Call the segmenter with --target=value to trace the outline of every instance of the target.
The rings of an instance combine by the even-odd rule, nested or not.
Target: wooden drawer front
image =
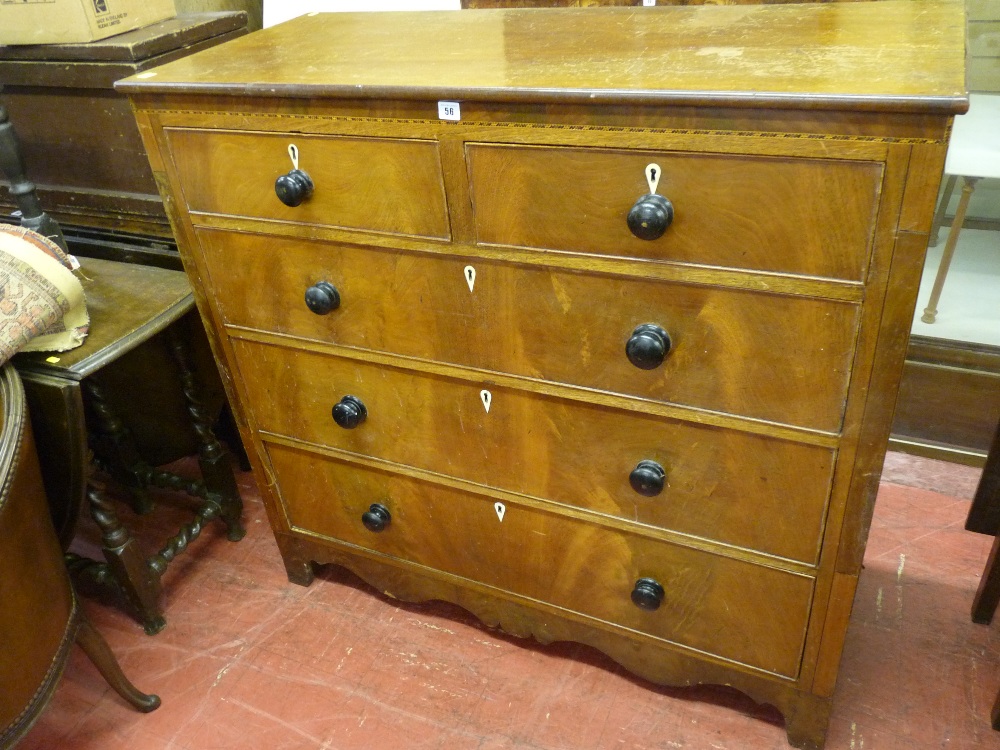
[[[201,239],[219,306],[227,323],[337,343],[509,373],[836,432],[840,429],[855,341],[858,307],[854,304],[631,279],[627,280],[475,261],[476,279],[471,293],[465,275],[466,260],[204,231]],[[637,325],[656,322],[672,336],[672,351],[658,368],[641,370],[626,357],[626,345]],[[304,302],[305,289],[323,279],[339,290],[341,307],[325,315],[312,314]]]
[[[574,611],[620,626],[790,677],[797,674],[813,585],[812,578],[658,541],[507,503],[501,523],[492,499],[468,494],[392,474],[364,469],[270,444],[267,449],[278,480],[279,493],[293,528],[356,545]],[[666,590],[662,605],[654,612],[641,610],[629,599],[636,580],[652,577]],[[387,528],[377,533],[368,530],[360,519],[373,502],[385,506],[392,516]]]
[[[250,405],[259,429],[468,480],[488,486],[592,509],[597,512],[810,563],[817,558],[834,458],[831,450],[726,430],[655,418],[492,386],[416,374],[404,370],[234,340],[239,370],[251,391]],[[664,490],[655,497],[640,496],[630,485],[629,475],[643,460],[656,461],[667,473]],[[367,409],[367,419],[355,429],[340,428],[331,417],[331,409],[345,394],[359,397]],[[486,413],[480,392],[490,390],[490,411]]]
[[[429,141],[170,129],[166,130],[170,151],[188,206],[193,211],[332,226],[394,234],[448,239],[450,231],[437,144]],[[295,208],[284,205],[275,194],[275,180],[293,169],[288,144],[298,146],[300,167],[314,182],[313,195]]]
[[[510,245],[857,280],[864,278],[882,176],[882,164],[872,162],[660,152],[470,144],[467,151],[478,242],[487,244]],[[674,221],[660,239],[648,241],[633,237],[625,220],[636,199],[649,192],[644,169],[653,162],[663,170],[657,192],[673,202]]]

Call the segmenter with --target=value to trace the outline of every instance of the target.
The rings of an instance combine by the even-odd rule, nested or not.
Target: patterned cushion
[[[82,344],[88,332],[89,321],[82,284],[73,274],[73,261],[60,247],[44,236],[22,227],[0,224],[0,365],[19,351],[66,351]]]

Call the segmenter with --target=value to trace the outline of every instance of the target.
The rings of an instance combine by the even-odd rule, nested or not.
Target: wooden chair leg
[[[929,242],[929,247],[936,247],[939,240],[939,234],[940,228],[943,223],[947,208],[953,194],[957,181],[957,175],[948,175],[946,181],[945,186],[938,209],[934,217]]]
[[[101,634],[82,615],[76,638],[78,644],[108,683],[122,698],[141,712],[148,713],[158,708],[162,704],[158,695],[141,693],[125,676],[116,658]]]
[[[997,535],[1000,531],[1000,424],[998,424],[974,498],[965,525],[966,530],[989,535]]]
[[[922,322],[930,324],[935,322],[938,311],[938,305],[948,271],[953,257],[956,244],[964,222],[969,202],[979,178],[973,177],[963,177],[964,182],[961,196],[937,272],[928,304],[921,318]]]
[[[1000,534],[994,540],[972,607],[972,618],[974,622],[981,624],[989,624],[993,617],[1000,602]]]

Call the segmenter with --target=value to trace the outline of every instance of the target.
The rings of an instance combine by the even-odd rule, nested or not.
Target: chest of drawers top
[[[117,84],[116,88],[130,94],[187,93],[264,97],[298,97],[510,103],[565,103],[782,108],[862,111],[957,112],[966,108],[963,60],[964,12],[956,0],[887,0],[880,2],[799,5],[789,8],[770,6],[615,8],[396,13],[384,14],[310,14],[214,51],[202,53]]]
[[[446,598],[513,633],[591,643],[631,669],[661,683],[725,682],[783,710],[794,745],[821,745],[877,484],[952,116],[965,110],[961,0],[869,3],[311,15],[125,80],[142,133],[292,581],[309,583],[312,562],[343,564],[380,589],[406,599]]]

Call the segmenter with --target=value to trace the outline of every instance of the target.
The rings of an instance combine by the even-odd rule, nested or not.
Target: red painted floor
[[[168,626],[152,638],[115,608],[88,600],[83,604],[137,686],[161,695],[164,705],[152,715],[137,714],[113,694],[79,650],[74,653],[52,702],[18,750],[283,750],[287,749],[566,750],[778,749],[787,747],[780,714],[725,688],[663,689],[634,678],[593,649],[569,644],[542,647],[482,627],[462,610],[446,605],[402,605],[375,592],[343,571],[326,569],[308,589],[288,583],[251,476],[242,474],[248,537],[234,544],[210,528],[166,574]],[[978,473],[964,467],[891,454],[887,463],[842,664],[827,748],[861,750],[1000,748],[1000,735],[989,728],[989,711],[1000,684],[1000,626],[972,625],[969,610],[991,539],[962,530]]]

